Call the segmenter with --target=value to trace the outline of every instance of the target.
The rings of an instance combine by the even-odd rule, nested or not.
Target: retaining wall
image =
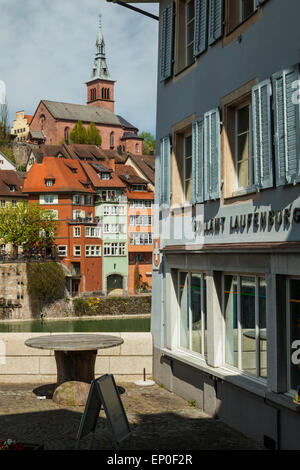
[[[0,383],[52,383],[56,382],[56,363],[54,355],[54,351],[31,348],[24,344],[25,340],[32,337],[49,335],[49,333],[0,333]],[[152,333],[106,333],[109,335],[119,336],[124,339],[124,344],[113,348],[98,350],[95,367],[95,377],[108,373],[114,374],[115,379],[121,381],[133,381],[138,379],[142,379],[143,368],[146,369],[147,378],[152,377]],[[60,333],[50,333],[55,335]]]

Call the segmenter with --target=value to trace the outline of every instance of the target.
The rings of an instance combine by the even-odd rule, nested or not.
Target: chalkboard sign
[[[80,439],[91,432],[95,432],[97,422],[102,405],[112,432],[113,441],[116,448],[118,448],[118,444],[130,435],[130,429],[128,421],[120,396],[119,392],[112,374],[107,374],[92,381],[85,409],[84,413],[81,420],[77,436],[77,441],[76,448],[78,448]]]

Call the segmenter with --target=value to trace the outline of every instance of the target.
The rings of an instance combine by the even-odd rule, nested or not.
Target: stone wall
[[[31,152],[31,148],[29,144],[25,143],[20,143],[14,142],[13,145],[13,152],[17,166],[25,166],[27,163],[29,156]]]
[[[27,280],[26,263],[8,263],[0,263],[0,319],[11,319],[30,318],[32,317],[27,290]]]
[[[56,383],[56,363],[54,355],[54,351],[38,349],[27,347],[24,343],[26,339],[38,336],[49,335],[49,333],[0,333],[0,383]],[[143,378],[143,368],[145,368],[147,378],[152,377],[152,333],[106,333],[110,335],[119,336],[124,339],[124,343],[116,347],[98,351],[95,367],[95,376],[97,377],[107,373],[113,373],[116,380],[125,381],[132,381]]]

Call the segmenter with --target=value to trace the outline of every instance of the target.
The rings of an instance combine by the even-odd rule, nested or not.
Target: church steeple
[[[87,104],[96,106],[105,107],[114,112],[114,102],[113,98],[115,81],[111,80],[106,60],[105,49],[105,43],[102,31],[102,23],[101,25],[102,16],[100,13],[99,18],[99,24],[98,33],[96,41],[96,52],[91,77],[87,84]]]
[[[97,79],[95,78],[104,79],[110,79],[110,77],[106,61],[105,50],[105,43],[102,31],[102,27],[101,20],[102,15],[100,13],[99,18],[99,26],[98,35],[96,41],[96,53],[94,63],[94,67],[93,67],[91,79]]]

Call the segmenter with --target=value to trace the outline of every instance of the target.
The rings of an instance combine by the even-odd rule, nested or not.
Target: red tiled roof
[[[25,178],[23,190],[25,192],[32,193],[55,192],[75,192],[73,191],[94,193],[94,190],[90,187],[86,188],[82,183],[89,183],[79,161],[73,160],[72,163],[72,167],[77,169],[77,173],[73,173],[70,168],[65,164],[65,160],[54,157],[45,156],[39,165],[36,161],[28,172]],[[55,179],[53,186],[46,186],[45,180],[49,174],[53,175]]]
[[[82,162],[80,162],[86,174],[92,183],[92,185],[96,188],[122,188],[126,187],[125,185],[115,173],[112,173],[112,175],[111,179],[107,180],[101,180],[97,172],[94,168],[91,163],[80,161]]]
[[[31,122],[33,118],[33,116],[31,115],[25,115],[24,113],[24,118],[26,118],[28,123],[29,126]]]
[[[127,193],[126,194],[128,199],[147,199],[154,200],[154,193],[152,192],[147,192],[137,191],[139,192],[133,191],[127,191]]]

